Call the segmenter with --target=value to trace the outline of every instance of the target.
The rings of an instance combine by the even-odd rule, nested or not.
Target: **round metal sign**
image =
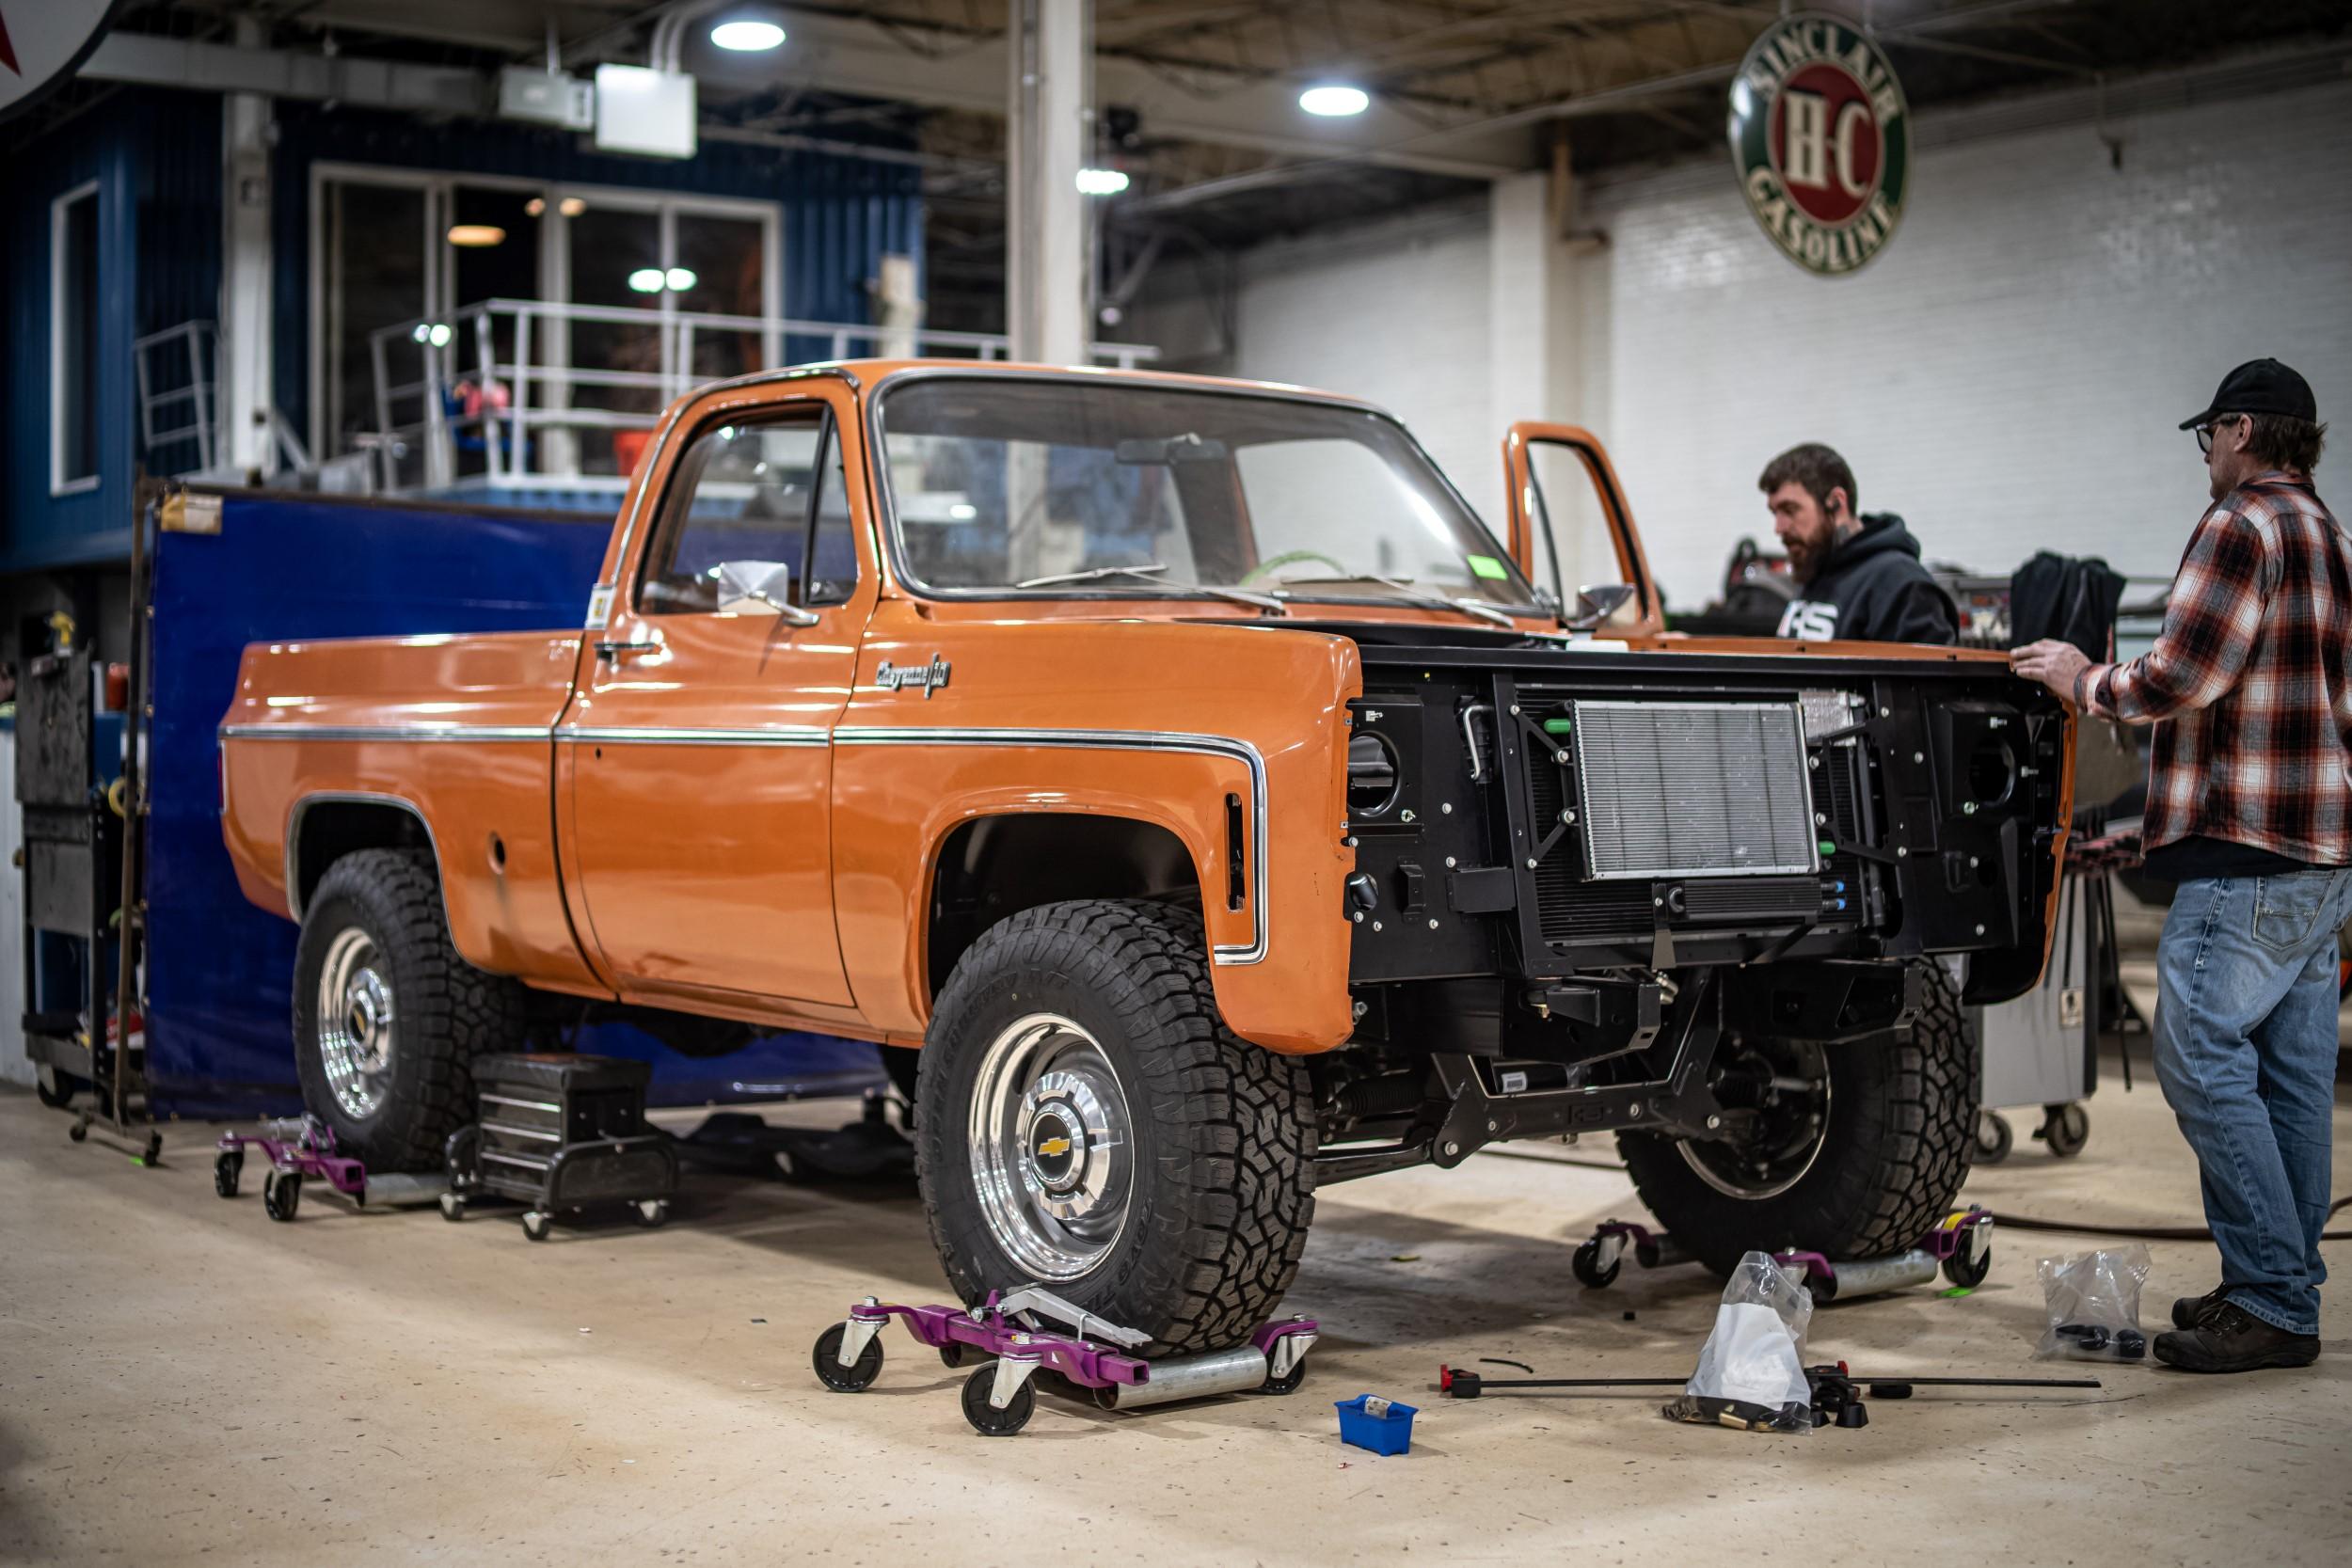
[[[1807,270],[1826,276],[1851,272],[1868,262],[1884,245],[1899,221],[1907,194],[1910,156],[1907,104],[1892,67],[1871,40],[1837,17],[1801,13],[1775,22],[1753,44],[1731,84],[1728,135],[1735,168],[1753,214],[1782,251]]]
[[[0,121],[31,105],[67,80],[94,50],[123,0],[0,0]]]

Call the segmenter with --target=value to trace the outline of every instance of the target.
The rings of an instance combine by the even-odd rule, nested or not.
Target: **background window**
[[[53,350],[52,405],[53,455],[52,490],[56,491],[92,487],[98,483],[98,198],[95,185],[73,192],[53,204],[52,303]]]
[[[640,610],[647,614],[709,612],[720,610],[722,568],[759,563],[790,572],[791,602],[802,602],[815,486],[827,424],[821,408],[783,418],[717,426],[702,433],[685,453],[670,487],[671,499],[651,547],[640,594]],[[732,573],[738,582],[761,574]]]

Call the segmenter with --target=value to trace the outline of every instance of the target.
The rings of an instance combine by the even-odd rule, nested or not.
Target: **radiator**
[[[1571,704],[1581,834],[1589,879],[1807,873],[1819,871],[1819,860],[1800,710],[1795,704],[1578,702]]]

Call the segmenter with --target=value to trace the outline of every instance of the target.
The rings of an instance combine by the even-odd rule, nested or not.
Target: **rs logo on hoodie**
[[[1837,640],[1838,606],[1834,602],[1798,599],[1788,605],[1777,627],[1776,636],[1786,639],[1826,641]]]

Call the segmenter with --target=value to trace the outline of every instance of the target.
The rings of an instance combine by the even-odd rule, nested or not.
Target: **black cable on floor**
[[[1992,1215],[1996,1226],[2029,1231],[2058,1232],[2148,1241],[2213,1241],[2211,1230],[2203,1227],[2168,1227],[2100,1226],[2075,1222],[2058,1222],[1995,1212]],[[2352,1230],[2322,1230],[2321,1241],[2352,1241]],[[2352,1195],[2333,1201],[2327,1213],[2329,1218],[2352,1204]]]

